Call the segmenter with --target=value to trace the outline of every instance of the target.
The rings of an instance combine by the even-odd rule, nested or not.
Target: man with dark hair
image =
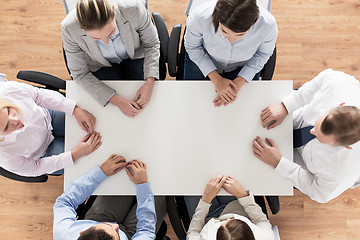
[[[275,127],[281,123],[288,114],[292,114],[294,129],[293,137],[294,143],[294,163],[281,156],[278,147],[274,141],[270,139],[263,140],[258,137],[253,141],[253,152],[255,156],[265,163],[275,168],[277,172],[301,191],[319,203],[326,203],[360,181],[360,82],[353,77],[342,72],[327,69],[312,80],[306,83],[298,90],[283,98],[281,103],[272,105],[264,109],[261,114],[262,125],[268,129]]]
[[[53,235],[54,239],[65,240],[69,239],[90,240],[115,240],[138,239],[155,239],[157,216],[155,209],[156,204],[159,211],[158,218],[163,218],[166,210],[164,207],[165,202],[163,197],[159,198],[155,201],[147,177],[146,164],[138,160],[134,160],[127,163],[122,156],[112,155],[101,166],[97,166],[88,173],[80,177],[70,184],[63,194],[57,198],[54,208],[54,216]],[[125,167],[126,172],[130,179],[136,186],[136,198],[133,196],[98,196],[90,209],[85,216],[85,220],[76,220],[76,210],[79,205],[87,199],[93,192],[107,177],[115,174]],[[163,219],[158,219],[160,224]]]

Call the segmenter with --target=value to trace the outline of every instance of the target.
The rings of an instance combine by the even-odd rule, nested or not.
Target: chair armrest
[[[261,76],[262,80],[271,80],[274,72],[276,61],[276,47],[275,47],[272,55],[264,66],[261,72]]]
[[[266,196],[266,199],[268,203],[270,209],[273,215],[274,215],[279,212],[280,208],[279,197],[277,196]]]
[[[43,85],[45,85],[45,87],[49,89],[58,91],[60,89],[66,89],[66,81],[52,75],[46,73],[35,71],[19,71],[16,78],[31,82],[36,83]]]
[[[175,233],[179,240],[185,240],[186,238],[186,233],[182,224],[181,220],[177,207],[174,196],[166,196],[166,200],[167,208],[169,219],[173,228]]]
[[[160,42],[160,50],[163,58],[166,63],[167,61],[167,55],[169,38],[169,34],[165,23],[160,13],[156,12],[155,12],[151,14],[153,15],[152,16],[156,26]]]
[[[18,175],[14,173],[8,171],[0,167],[0,175],[7,178],[18,181],[23,182],[30,182],[35,183],[46,182],[48,178],[48,176],[47,175],[43,175],[35,177],[27,177]]]
[[[168,55],[167,53],[168,59],[168,67],[169,75],[173,77],[175,77],[177,74],[177,70],[179,54],[178,52],[179,50],[179,46],[181,30],[182,25],[180,24],[175,24],[173,28],[169,39],[168,48]]]

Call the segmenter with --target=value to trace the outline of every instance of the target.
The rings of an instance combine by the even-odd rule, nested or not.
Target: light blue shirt
[[[255,23],[241,39],[237,40],[231,44],[221,33],[220,27],[216,33],[212,20],[212,15],[216,2],[202,4],[192,11],[187,20],[185,38],[184,36],[186,50],[191,60],[198,66],[202,73],[206,76],[215,69],[218,73],[229,72],[239,67],[243,66],[238,75],[250,82],[253,78],[264,66],[272,54],[274,49],[278,31],[275,19],[267,10],[259,6],[259,15],[258,19]]]
[[[76,239],[80,236],[80,232],[94,226],[100,222],[98,222],[91,220],[76,220],[76,208],[90,196],[100,183],[102,183],[107,177],[98,165],[87,174],[80,177],[70,184],[63,194],[59,197],[57,199],[53,209],[54,213],[53,236],[54,240],[71,240]],[[137,208],[136,215],[138,220],[137,225],[137,230],[132,239],[143,240],[155,239],[155,234],[156,218],[154,198],[150,187],[150,183],[145,183],[136,185],[137,199]],[[126,240],[128,239],[124,232],[119,229],[119,235],[121,240]]]
[[[127,54],[124,44],[117,26],[116,27],[116,31],[111,37],[108,44],[106,44],[101,40],[97,40],[96,42],[104,58],[110,62],[120,64],[121,62],[129,57]]]

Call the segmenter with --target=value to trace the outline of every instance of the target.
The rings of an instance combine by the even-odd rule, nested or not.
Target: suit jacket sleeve
[[[141,45],[144,50],[144,56],[145,54],[144,63],[144,78],[153,77],[159,79],[159,67],[160,47],[160,43],[158,37],[157,30],[153,24],[149,13],[142,3],[137,2],[137,7],[139,10],[138,27],[137,31],[139,35],[141,41]]]
[[[103,106],[107,105],[108,101],[115,92],[115,90],[104,83],[95,77],[90,71],[87,65],[86,60],[86,56],[83,50],[79,46],[73,38],[67,28],[62,24],[61,32],[62,36],[63,46],[66,54],[67,64],[70,70],[72,76],[75,82],[79,84],[85,89]]]

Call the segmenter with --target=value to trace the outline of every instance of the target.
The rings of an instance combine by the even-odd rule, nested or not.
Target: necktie
[[[293,147],[296,148],[300,147],[306,144],[310,141],[316,137],[310,133],[310,130],[314,127],[312,126],[302,128],[293,130]]]

